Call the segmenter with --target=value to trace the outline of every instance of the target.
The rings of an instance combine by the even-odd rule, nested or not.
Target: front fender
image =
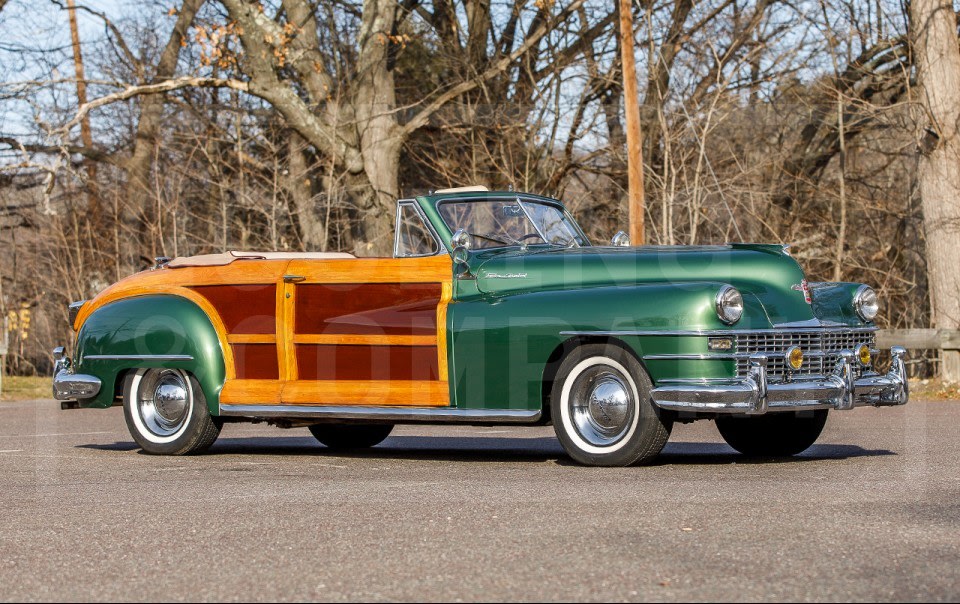
[[[857,327],[870,325],[870,323],[864,322],[855,311],[854,300],[855,294],[862,284],[846,282],[823,282],[810,284],[814,313],[819,319],[831,321]]]
[[[98,377],[103,385],[97,397],[82,402],[84,407],[110,407],[122,387],[117,378],[126,370],[138,368],[176,368],[188,371],[196,377],[202,388],[211,414],[219,414],[219,396],[225,380],[226,372],[221,342],[211,320],[196,303],[176,295],[145,295],[112,302],[94,311],[83,323],[78,333],[73,365],[77,372]]]
[[[564,332],[607,332],[649,330],[699,330],[728,328],[717,319],[715,297],[722,284],[718,282],[680,282],[523,293],[505,296],[480,296],[451,303],[448,309],[448,327],[451,338],[453,397],[458,407],[536,409],[542,404],[544,372],[553,354],[571,337]],[[624,337],[619,339],[640,358],[649,353],[677,352],[677,346],[693,345],[688,338],[660,337]],[[745,314],[738,327],[769,328],[769,320],[755,296],[744,294]],[[652,369],[654,381],[659,366]],[[733,365],[719,369],[730,371]]]

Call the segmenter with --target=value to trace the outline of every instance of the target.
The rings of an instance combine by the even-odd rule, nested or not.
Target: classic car
[[[190,454],[210,448],[226,421],[266,421],[281,427],[307,427],[321,443],[334,448],[374,447],[399,423],[551,425],[571,458],[583,464],[617,466],[646,462],[660,454],[676,421],[714,420],[724,440],[742,454],[785,457],[804,451],[819,437],[830,410],[906,404],[909,395],[902,347],[893,347],[890,372],[874,371],[877,295],[869,286],[855,283],[807,283],[802,269],[783,245],[737,243],[711,246],[631,246],[621,232],[609,246],[593,246],[560,201],[532,194],[464,187],[398,201],[393,258],[359,258],[343,253],[236,252],[158,260],[155,267],[119,281],[90,300],[70,305],[75,341],[70,357],[58,347],[53,392],[64,408],[122,406],[133,439],[149,454]]]

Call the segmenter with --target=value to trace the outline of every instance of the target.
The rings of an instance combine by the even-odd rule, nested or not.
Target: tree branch
[[[475,89],[484,83],[498,76],[508,69],[512,63],[523,56],[532,49],[558,24],[575,12],[584,4],[585,0],[575,0],[568,5],[554,18],[543,24],[535,31],[512,53],[496,61],[486,70],[474,78],[459,83],[438,96],[401,128],[401,136],[407,136],[426,124],[430,117],[452,100],[465,93]]]
[[[49,154],[53,155],[65,152],[71,154],[77,154],[93,161],[107,163],[114,165],[121,166],[122,162],[114,154],[101,149],[76,145],[66,145],[62,146],[50,145],[43,145],[24,143],[12,137],[0,137],[0,145],[7,145],[22,152],[33,153]]]
[[[128,46],[120,31],[106,15],[106,14],[83,5],[77,5],[76,9],[81,10],[97,17],[103,21],[105,26],[113,35],[122,53],[134,67],[138,75],[143,79],[145,72],[143,64],[137,57]],[[69,10],[60,0],[52,0],[52,2],[62,10]]]
[[[240,80],[210,77],[179,77],[152,84],[130,86],[120,91],[96,99],[85,104],[79,108],[77,114],[59,130],[66,133],[75,126],[92,110],[114,103],[130,99],[137,96],[163,93],[190,87],[229,88],[249,93],[249,83]]]

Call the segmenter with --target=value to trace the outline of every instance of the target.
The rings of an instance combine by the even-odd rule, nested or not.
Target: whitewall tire
[[[210,416],[202,389],[194,377],[187,372],[179,369],[152,368],[136,370],[128,374],[124,381],[124,415],[129,430],[135,441],[145,452],[154,454],[181,455],[201,452],[209,448],[219,435],[221,424]]]
[[[648,462],[659,454],[669,438],[672,422],[671,414],[659,410],[651,400],[652,383],[639,361],[627,351],[613,344],[588,344],[574,349],[561,363],[551,391],[551,414],[557,436],[567,452],[574,460],[587,465],[604,466],[624,466]]]

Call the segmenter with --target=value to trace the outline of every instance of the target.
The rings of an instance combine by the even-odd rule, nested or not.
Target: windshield
[[[438,209],[440,214],[450,231],[455,232],[460,229],[466,230],[471,237],[471,248],[478,249],[518,245],[547,244],[565,246],[579,246],[587,244],[574,223],[561,209],[549,204],[517,199],[505,200],[446,201],[439,204]]]

